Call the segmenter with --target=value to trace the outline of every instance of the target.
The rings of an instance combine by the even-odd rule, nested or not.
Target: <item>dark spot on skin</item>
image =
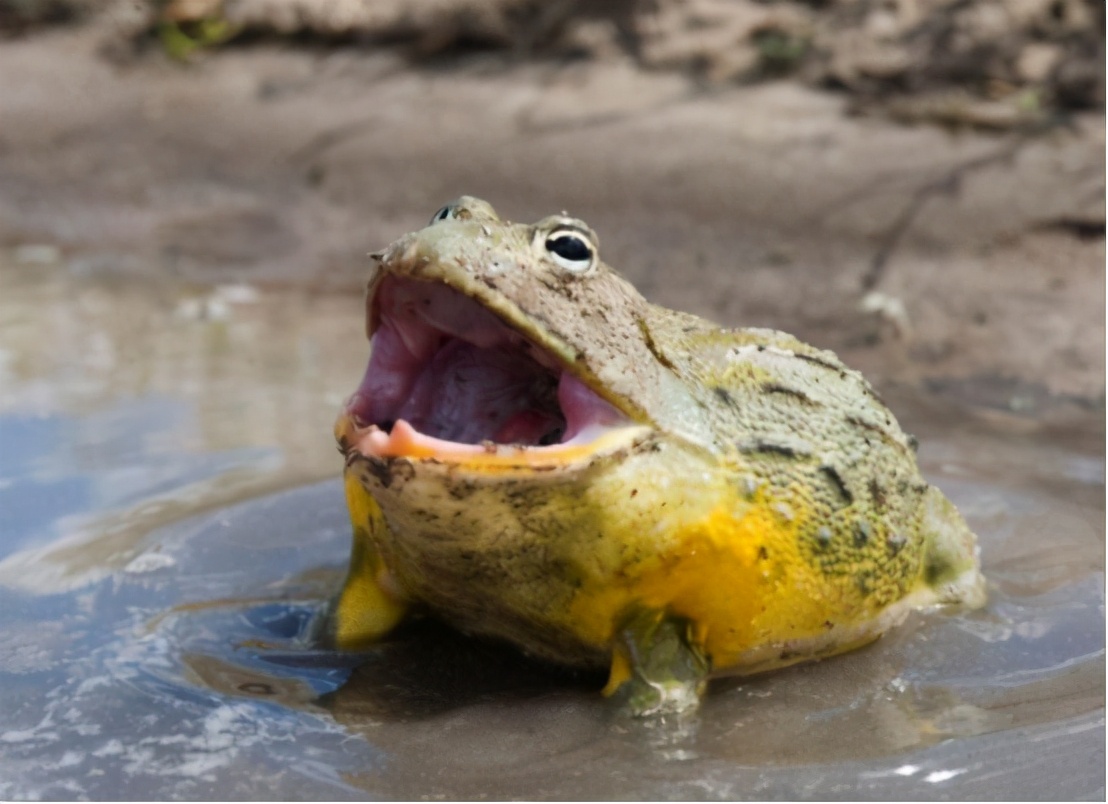
[[[854,524],[854,543],[856,547],[862,547],[866,545],[870,538],[872,529],[870,523],[865,520],[860,520]]]
[[[531,503],[535,491],[529,483],[517,480],[505,480],[498,488],[500,494],[513,504],[518,504],[527,505]]]
[[[366,464],[368,470],[384,488],[388,488],[392,482],[392,470],[388,461],[380,459],[369,459]],[[367,483],[369,478],[364,476]]]
[[[464,500],[473,494],[477,489],[476,484],[466,481],[453,481],[448,484],[447,489],[448,493],[453,499],[460,500]]]
[[[758,560],[766,560],[768,557],[768,552],[764,546],[759,546],[758,551]]]
[[[868,595],[872,588],[871,577],[871,573],[867,572],[862,572],[854,577],[855,586],[862,595]]]
[[[833,628],[834,624],[830,621],[825,620],[823,624],[824,628],[829,630]]]
[[[909,447],[913,453],[918,453],[919,445],[919,440],[915,436],[910,434],[906,434],[907,442]]]
[[[800,656],[800,652],[793,650],[783,650],[779,655],[779,659],[782,661],[789,661],[796,658]]]
[[[547,274],[531,275],[547,289],[560,295],[565,296],[573,300],[577,299],[576,287],[569,283],[569,278],[561,274],[554,276]],[[530,316],[529,311],[523,311]]]
[[[441,516],[436,512],[426,509],[417,509],[414,513],[418,518],[427,522],[433,522],[441,519]]]
[[[630,493],[630,497],[633,498],[637,495],[638,491],[637,489],[633,489]]]
[[[738,445],[739,451],[746,454],[753,453],[765,453],[778,454],[787,457],[796,457],[800,454],[796,448],[790,445],[772,442],[758,439],[753,442],[742,443]]]
[[[365,464],[368,472],[374,476],[383,488],[388,488],[396,481],[404,482],[411,479],[414,475],[414,467],[408,462],[402,459],[388,458],[384,459],[378,458],[368,458]]]
[[[871,478],[869,482],[869,490],[870,496],[875,508],[880,511],[884,510],[886,503],[886,498],[885,491],[875,478]]]
[[[950,575],[952,568],[949,562],[944,558],[933,553],[927,557],[924,575],[926,583],[932,587],[942,582],[946,577]]]
[[[842,376],[846,376],[847,372],[843,366],[819,356],[801,353],[797,352],[795,357],[834,372]]]
[[[661,364],[675,373],[679,373],[678,369],[661,351],[655,343],[646,321],[641,318],[636,318],[636,322],[647,348]]]
[[[732,408],[738,408],[737,404],[728,390],[719,386],[717,386],[712,389],[716,397],[723,403]]]
[[[853,426],[883,435],[883,430],[877,425],[860,417],[848,414],[846,417],[846,421]]]
[[[880,437],[883,441],[892,446],[903,451],[908,448],[891,433],[878,425],[856,416],[850,415],[846,415],[846,421],[851,425],[874,433]],[[866,438],[867,444],[870,442]]]
[[[887,535],[886,540],[886,545],[891,555],[896,556],[906,543],[906,538],[900,534],[894,532]]]
[[[807,405],[816,405],[815,401],[801,390],[789,387],[777,382],[767,382],[761,385],[761,390],[766,393],[771,394],[778,394],[788,396],[797,399]]]
[[[862,381],[863,391],[866,393],[873,399],[883,407],[886,407],[883,399],[881,396],[868,382],[861,378],[858,378]]]
[[[833,539],[833,533],[829,527],[821,526],[816,532],[815,539],[818,546],[822,549],[828,548]]]
[[[844,480],[835,467],[829,464],[825,464],[819,468],[832,487],[838,494],[845,505],[849,505],[853,503],[853,497]]]

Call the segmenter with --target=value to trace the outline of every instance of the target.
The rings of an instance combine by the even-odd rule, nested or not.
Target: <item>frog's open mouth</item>
[[[346,405],[344,446],[355,446],[362,455],[450,458],[495,453],[500,447],[546,452],[589,444],[605,433],[634,422],[563,367],[558,359],[475,301],[447,285],[390,276],[381,279],[370,302],[371,357],[364,379]]]

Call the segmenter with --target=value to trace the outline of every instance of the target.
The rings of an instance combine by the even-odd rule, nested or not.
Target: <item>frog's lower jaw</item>
[[[659,612],[639,611],[629,617],[620,631],[613,652],[611,673],[603,694],[618,700],[634,717],[677,713],[693,709],[698,705],[711,669],[709,661],[693,644],[691,623],[681,618]]]

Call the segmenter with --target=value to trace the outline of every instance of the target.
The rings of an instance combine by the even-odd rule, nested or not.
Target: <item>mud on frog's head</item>
[[[598,238],[586,223],[562,214],[524,225],[501,220],[487,202],[466,196],[438,210],[424,229],[406,235],[373,256],[379,266],[369,285],[366,322],[373,349],[365,377],[335,427],[343,452],[379,459],[403,457],[450,464],[563,467],[615,449],[666,423],[668,409],[686,404],[680,384],[652,351],[646,320],[649,306],[634,288],[600,260]]]

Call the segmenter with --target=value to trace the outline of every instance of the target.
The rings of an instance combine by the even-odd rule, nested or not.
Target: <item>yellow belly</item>
[[[680,617],[692,623],[692,639],[711,662],[713,670],[756,671],[849,649],[876,637],[887,624],[875,628],[882,605],[855,585],[848,574],[828,575],[802,551],[800,536],[805,513],[765,501],[752,503],[739,513],[729,506],[719,506],[701,520],[686,527],[677,537],[675,550],[640,560],[604,577],[594,576],[581,586],[567,613],[569,623],[587,643],[610,644],[622,621],[634,611],[660,611]],[[898,577],[883,580],[900,588],[915,586]]]
[[[353,567],[339,619],[350,624],[343,632],[374,639],[400,612],[385,580],[392,578],[405,599],[426,602],[442,616],[464,628],[509,639],[538,655],[569,662],[597,663],[611,656],[629,619],[648,612],[689,622],[691,642],[710,662],[713,672],[755,672],[847,650],[877,637],[910,606],[923,604],[922,545],[917,532],[905,525],[906,540],[892,552],[889,525],[867,525],[865,540],[853,535],[865,512],[852,505],[831,511],[803,483],[746,483],[743,470],[706,467],[698,457],[672,450],[625,457],[606,471],[571,483],[533,483],[528,486],[470,482],[465,494],[455,493],[448,468],[430,468],[375,492],[381,496],[379,510],[365,487],[373,476],[347,476],[357,539],[371,544],[362,572]],[[362,584],[374,587],[377,613],[364,625]],[[826,545],[821,547],[813,533],[827,531]]]

